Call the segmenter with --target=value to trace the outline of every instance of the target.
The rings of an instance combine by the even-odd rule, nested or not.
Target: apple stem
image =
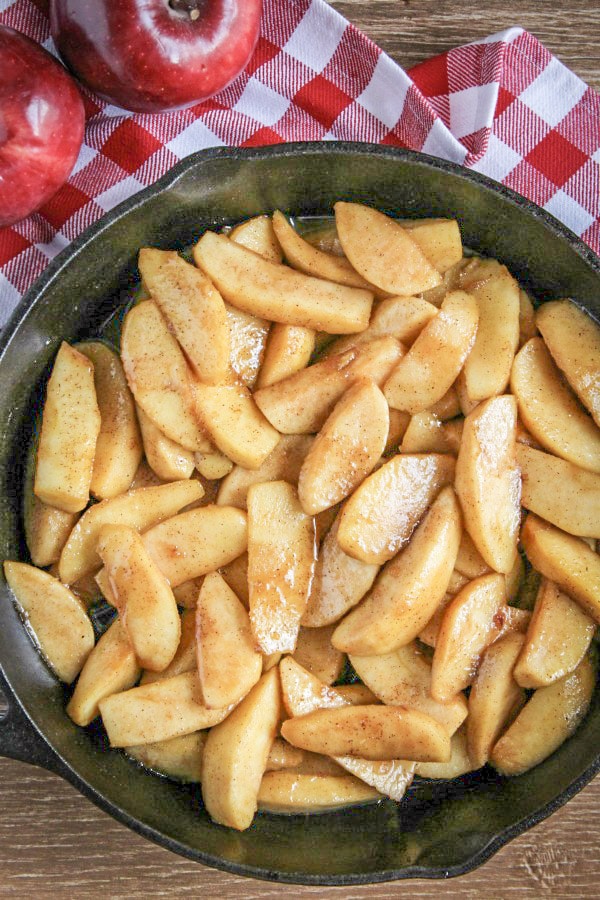
[[[204,0],[169,0],[169,5],[175,12],[187,14],[193,22],[200,17],[200,9],[204,4]]]

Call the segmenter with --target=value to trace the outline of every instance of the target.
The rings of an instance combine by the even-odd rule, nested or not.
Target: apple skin
[[[225,87],[243,70],[253,52],[258,36],[263,0],[119,0],[50,0],[50,21],[53,38],[65,62],[80,80],[98,95],[116,105],[135,112],[157,112],[184,108],[207,98]]]
[[[24,35],[0,24],[0,227],[12,224],[24,218],[44,204],[68,178],[76,161],[83,139],[85,119],[83,102],[76,85],[63,66],[43,48]]]

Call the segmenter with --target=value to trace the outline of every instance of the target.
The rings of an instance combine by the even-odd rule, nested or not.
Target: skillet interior
[[[356,144],[300,144],[245,151],[225,149],[200,153],[186,160],[161,182],[117,208],[61,254],[30,292],[5,332],[0,350],[0,474],[4,501],[0,509],[0,558],[27,559],[20,514],[25,460],[33,429],[31,409],[38,410],[48,367],[62,338],[71,342],[93,334],[122,301],[123,294],[136,278],[135,261],[139,246],[184,247],[210,225],[220,225],[277,208],[304,215],[328,214],[335,199],[358,200],[404,216],[449,216],[459,218],[466,246],[499,259],[540,299],[571,296],[600,319],[600,261],[568,232],[529,203],[458,167],[409,152]],[[0,751],[40,761],[64,775],[93,800],[139,832],[176,851],[209,864],[256,877],[305,883],[357,883],[405,877],[447,877],[473,868],[511,838],[545,816],[584,785],[600,767],[600,701],[596,695],[591,712],[575,736],[539,768],[508,782],[487,769],[453,784],[420,782],[400,806],[390,803],[305,818],[259,815],[251,829],[241,834],[209,823],[197,789],[175,785],[145,772],[117,752],[108,753],[98,732],[76,728],[64,713],[64,693],[33,648],[3,584],[0,611],[0,668],[27,716],[17,728],[21,749],[16,753],[8,727],[0,723]],[[46,743],[31,736],[37,730]]]

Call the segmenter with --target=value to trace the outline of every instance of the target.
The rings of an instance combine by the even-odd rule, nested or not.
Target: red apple
[[[27,216],[50,198],[67,179],[77,159],[84,133],[84,107],[77,87],[62,65],[39,45],[13,29],[0,25],[0,227],[12,224]]]
[[[50,0],[50,18],[52,34],[63,58],[79,79],[93,91],[114,104],[136,112],[156,112],[186,107],[205,99],[225,87],[241,72],[250,58],[258,37],[262,0]]]

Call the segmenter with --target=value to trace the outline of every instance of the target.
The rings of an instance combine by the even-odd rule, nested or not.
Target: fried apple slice
[[[275,384],[257,391],[253,397],[265,416],[277,430],[285,434],[294,434],[318,432],[338,400],[352,383],[361,378],[370,378],[378,384],[382,383],[402,356],[403,350],[398,341],[390,337],[382,337],[350,349],[341,354],[329,357]]]
[[[90,492],[98,499],[115,497],[129,489],[142,458],[142,443],[133,398],[129,389],[119,356],[105,344],[99,341],[91,341],[78,344],[76,349],[92,362],[94,369],[94,383],[101,420],[100,431],[97,438]]]
[[[211,505],[183,512],[155,526],[143,533],[143,542],[149,554],[172,587],[213,571],[230,562],[246,550],[248,537],[246,513],[233,507]]]
[[[225,382],[230,374],[230,355],[228,323],[223,299],[208,278],[196,267],[187,262],[175,251],[166,251],[147,247],[139,250],[138,263],[141,276],[149,291],[152,298],[163,314],[198,378],[206,384],[219,384]]]
[[[466,529],[484,560],[493,570],[507,574],[512,568],[516,558],[520,511],[521,480],[515,457],[517,406],[513,397],[506,395],[492,398],[480,404],[465,420],[461,444],[456,465],[456,489],[463,511]]]
[[[308,603],[301,621],[303,625],[312,628],[322,627],[337,622],[344,614],[358,603],[371,587],[379,569],[379,565],[362,562],[344,553],[338,542],[338,529],[340,520],[339,515],[327,533],[320,548]]]
[[[519,286],[505,266],[497,265],[489,277],[469,290],[472,296],[476,299],[479,315],[477,332],[474,344],[464,366],[464,378],[467,397],[472,401],[480,401],[503,393],[508,385],[512,365],[519,341]]]
[[[290,716],[302,716],[316,709],[338,707],[350,704],[341,692],[322,683],[290,657],[285,657],[280,664],[281,681],[284,705]],[[415,763],[404,760],[375,761],[346,756],[335,758],[335,762],[364,782],[392,799],[399,801],[403,797],[413,778]]]
[[[197,669],[195,610],[199,592],[199,587],[195,591],[193,608],[184,609],[180,619],[180,626],[181,636],[176,652],[168,666],[163,670],[159,672],[148,670],[144,671],[139,684],[146,684]],[[176,589],[173,594],[178,600]]]
[[[230,361],[231,367],[237,378],[242,384],[251,389],[255,386],[265,353],[268,335],[271,327],[270,322],[225,303],[230,343]]]
[[[100,532],[97,547],[98,553],[103,561],[116,605],[140,665],[144,668],[160,672],[168,666],[177,651],[181,634],[180,620],[175,599],[167,581],[148,554],[137,531],[127,525],[104,525]]]
[[[187,783],[200,783],[202,776],[202,761],[205,738],[205,732],[198,731],[193,733],[153,743],[126,747],[125,753],[142,764],[146,768],[180,782]]]
[[[247,492],[252,484],[284,479],[290,483],[297,484],[299,473],[303,462],[308,453],[313,441],[313,437],[306,435],[282,435],[272,452],[257,469],[248,469],[241,466],[235,466],[229,475],[225,477],[220,486],[216,501],[218,505],[229,505],[246,509]]]
[[[192,375],[184,356],[175,338],[171,333],[157,305],[151,301],[143,301],[130,309],[124,319],[121,337],[121,358],[129,386],[138,405],[155,424],[162,431],[172,440],[189,450],[208,452],[211,448],[210,443],[197,417],[192,389]]]
[[[531,299],[525,290],[520,289],[519,294],[519,349],[533,337],[536,337],[539,333],[536,322],[536,313]]]
[[[453,457],[439,454],[418,455],[398,454],[369,476],[346,502],[341,510],[338,537],[338,542],[345,553],[364,562],[381,565],[392,558],[408,541],[415,527],[425,511],[443,487],[454,480],[455,461]]]
[[[470,691],[467,724],[468,745],[469,755],[474,768],[479,768],[485,765],[489,758],[492,748],[505,727],[514,717],[525,701],[525,693],[515,680],[513,673],[516,661],[523,646],[524,636],[516,632],[512,632],[493,643],[485,652]]]
[[[257,406],[248,388],[241,385],[221,385],[209,386],[198,382],[194,384],[195,404],[200,418],[215,444],[225,455],[235,463],[251,469],[259,467],[274,449],[280,438],[279,432],[269,423]]]
[[[491,570],[477,549],[470,536],[468,531],[464,530],[462,535],[455,565],[456,570],[470,579],[486,574]]]
[[[522,474],[522,505],[557,527],[574,535],[584,537],[600,537],[600,474],[584,469],[563,459],[519,443],[516,448],[517,462]]]
[[[194,260],[216,286],[226,301],[251,314],[285,324],[298,325],[334,334],[356,333],[367,327],[373,300],[373,292],[364,289],[344,286],[312,277],[269,261],[213,232],[206,232],[193,249]]]
[[[600,428],[600,327],[589,315],[569,300],[560,300],[542,304],[536,314],[536,323],[553,358],[582,403],[591,414],[596,423]]]
[[[223,723],[211,729],[204,748],[202,793],[205,806],[212,820],[239,830],[244,830],[250,826],[257,808],[259,789],[265,770],[271,745],[275,736],[280,715],[280,690],[277,668],[267,672]]]
[[[369,326],[362,333],[338,338],[331,343],[325,352],[324,357],[341,353],[352,347],[380,337],[391,336],[397,339],[404,345],[411,345],[427,323],[438,314],[437,308],[422,298],[418,297],[393,297],[384,299],[374,307]]]
[[[373,469],[383,453],[389,429],[389,418],[388,405],[381,391],[372,380],[360,380],[350,387],[336,405],[315,439],[301,467],[298,482],[298,495],[303,508],[307,514],[314,515],[337,504],[351,493]]]
[[[338,202],[334,206],[336,227],[343,250],[355,270],[369,282],[382,290],[395,295],[412,295],[432,288],[441,283],[440,274],[431,264],[410,233],[395,220],[372,208],[361,204]]]
[[[412,239],[420,248],[425,256],[438,272],[444,274],[463,259],[463,251],[459,225],[457,221],[452,219],[432,219],[400,220],[400,224],[409,234]]]
[[[66,712],[76,724],[84,727],[90,724],[99,714],[99,702],[106,697],[131,688],[138,680],[140,673],[140,667],[122,621],[117,618],[100,638],[88,656],[78,678],[74,691],[66,707]]]
[[[447,702],[440,702],[431,698],[431,666],[414,641],[390,653],[383,653],[376,656],[361,656],[351,653],[350,662],[361,679],[384,704],[420,710],[433,718],[446,728],[450,736],[460,727],[467,715],[467,702],[463,694],[459,693]]]
[[[271,329],[257,382],[257,388],[269,386],[305,368],[309,362],[315,347],[315,330],[300,326],[286,325],[279,323],[274,323]]]
[[[229,239],[235,243],[245,247],[265,258],[276,263],[282,263],[282,250],[274,230],[271,217],[267,215],[260,215],[247,220],[235,226],[229,233]]]
[[[583,468],[600,473],[600,431],[590,416],[581,408],[575,396],[562,378],[542,338],[532,338],[521,349],[515,358],[511,378],[511,388],[518,401],[519,414],[525,426],[533,436],[546,450]]]
[[[538,688],[550,684],[571,673],[581,661],[588,649],[593,638],[596,626],[594,620],[584,612],[578,604],[559,589],[557,585],[544,578],[539,589],[526,637],[525,643],[514,670],[514,678],[523,688]]]
[[[197,671],[189,671],[184,673],[108,696],[99,702],[100,713],[112,747],[125,747],[162,741],[212,727],[227,717],[233,707],[209,709],[203,704]]]
[[[172,481],[190,478],[195,466],[194,453],[173,441],[163,433],[138,405],[137,410],[137,416],[140,428],[144,452],[148,464],[158,477],[165,481]]]
[[[502,575],[494,573],[474,579],[450,602],[444,613],[433,656],[431,693],[433,698],[440,701],[447,701],[472,683],[483,652],[493,639],[494,617],[505,604],[506,592],[505,580]]]
[[[59,564],[60,580],[69,585],[102,566],[96,548],[100,530],[105,524],[128,525],[141,532],[155,524],[176,514],[179,510],[203,496],[205,488],[197,481],[183,480],[153,487],[137,488],[119,497],[103,501],[90,507],[76,524],[62,551]]]
[[[236,703],[245,696],[258,681],[262,672],[262,656],[255,649],[248,613],[232,590],[218,573],[214,572],[206,576],[199,594],[196,612],[196,646],[198,670],[204,701],[208,708],[217,708]]]
[[[263,653],[291,652],[295,649],[301,617],[306,607],[316,559],[314,520],[303,511],[295,488],[283,480],[252,485],[248,492],[248,575],[251,625],[256,641]]]
[[[33,493],[44,503],[70,513],[78,512],[85,508],[89,499],[97,439],[101,426],[101,418],[95,391],[93,365],[87,357],[63,341],[58,351],[47,386],[37,456]]]
[[[466,727],[464,725],[451,736],[451,756],[449,761],[445,763],[430,763],[418,762],[415,768],[415,774],[422,778],[445,780],[455,779],[474,770],[475,766],[471,762],[468,752]]]
[[[380,799],[381,795],[378,791],[351,775],[347,774],[333,775],[316,775],[290,771],[267,771],[262,779],[258,795],[258,809],[277,813],[296,814],[327,810],[359,804]]]
[[[417,710],[383,705],[368,705],[318,709],[303,716],[294,717],[283,722],[281,728],[282,736],[292,744],[303,749],[336,757],[351,756],[369,760],[383,760],[402,757],[429,762],[447,762],[450,757],[450,738],[446,729],[430,716]]]
[[[431,452],[438,453],[450,453],[457,454],[460,443],[460,437],[456,438],[453,432],[454,424],[443,422],[436,414],[429,411],[424,411],[412,416],[402,438],[401,453],[419,454]],[[448,429],[452,424],[452,429]]]
[[[68,588],[47,572],[25,563],[4,561],[4,573],[9,587],[16,599],[18,606],[32,635],[44,658],[61,681],[70,684],[78,675],[94,646],[94,635],[92,625],[82,603]]]
[[[530,513],[527,517],[521,532],[521,541],[526,554],[532,565],[544,576],[557,584],[562,590],[579,603],[583,609],[596,623],[600,625],[600,557],[581,539],[568,534]]]
[[[387,653],[412,641],[431,618],[445,593],[453,570],[462,532],[462,518],[454,490],[448,486],[442,490],[429,511],[410,539],[408,546],[387,563],[377,578],[374,586],[360,605],[350,612],[337,627],[332,638],[333,646],[350,654],[371,655]]]
[[[24,522],[26,542],[32,561],[36,566],[43,567],[49,566],[58,561],[62,551],[79,517],[79,513],[69,513],[44,503],[35,496],[30,487],[26,491],[24,505]]]
[[[234,464],[229,458],[217,450],[207,454],[194,453],[194,462],[199,473],[208,480],[220,480],[232,471]]]
[[[345,658],[344,654],[335,648],[330,641],[334,626],[323,626],[325,627],[314,628],[300,627],[296,647],[293,657],[301,666],[314,675],[325,684],[331,684],[339,678],[344,668]]]
[[[279,771],[284,769],[295,768],[302,764],[305,754],[300,749],[294,747],[280,737],[276,737],[271,745],[265,771]]]
[[[287,261],[293,268],[312,276],[339,284],[373,290],[373,286],[363,278],[357,272],[346,258],[325,252],[307,241],[297,233],[283,213],[278,210],[273,213],[272,220],[273,228]]]
[[[455,381],[473,346],[477,333],[479,312],[475,299],[463,291],[453,291],[446,296],[437,315],[425,326],[405,356],[401,359],[384,386],[384,393],[391,407],[415,414],[428,409],[443,397]]]
[[[595,667],[587,654],[575,671],[551,685],[537,689],[511,726],[494,746],[490,759],[491,764],[502,774],[512,776],[521,774],[546,759],[569,737],[574,733],[588,710],[595,683]]]

